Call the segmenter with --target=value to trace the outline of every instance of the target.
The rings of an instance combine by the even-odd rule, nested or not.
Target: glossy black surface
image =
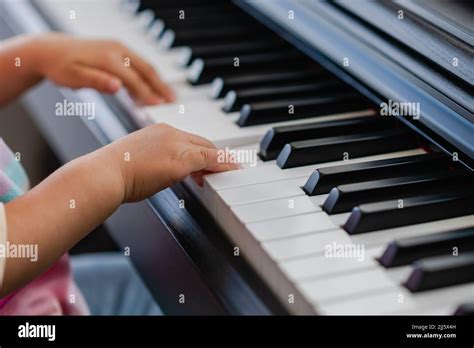
[[[322,76],[326,76],[327,74],[316,66],[310,69],[306,68],[294,68],[288,67],[280,71],[265,72],[252,74],[245,74],[241,76],[218,77],[212,82],[211,91],[211,97],[215,99],[222,98],[230,91],[236,91],[249,88],[262,87],[286,86],[298,83],[311,82]]]
[[[474,251],[474,227],[455,230],[453,230],[415,237],[400,239],[395,240],[388,245],[379,260],[382,265],[387,268],[400,266],[409,264],[419,259],[437,255],[452,254],[454,249],[461,253],[468,251]]]
[[[240,116],[237,123],[241,127],[293,120],[354,111],[359,111],[366,110],[369,106],[364,98],[358,94],[351,92],[341,93],[328,96],[300,98],[294,98],[263,102],[257,102],[249,104],[245,104],[240,111]]]
[[[231,91],[227,94],[224,102],[223,111],[228,112],[234,112],[240,110],[243,105],[258,102],[282,99],[309,97],[314,97],[327,95],[331,95],[331,92],[338,91],[348,90],[348,87],[333,79],[326,81],[321,81],[304,84],[297,84],[288,86],[268,87],[261,87],[236,91]]]
[[[313,164],[342,160],[345,158],[354,158],[392,152],[416,148],[418,147],[416,138],[412,133],[405,130],[396,130],[379,131],[368,133],[361,133],[352,135],[323,138],[293,142],[284,146],[277,158],[277,165],[283,169]]]
[[[407,175],[411,174],[434,173],[448,170],[449,159],[443,153],[430,153],[411,156],[398,157],[390,159],[357,163],[321,168],[313,172],[303,188],[306,193],[311,196],[315,195],[328,193],[332,188],[337,186],[351,183],[368,181]]]
[[[352,119],[334,121],[307,123],[288,126],[279,126],[273,127],[267,131],[260,143],[259,156],[266,161],[276,159],[279,153],[287,143],[303,140],[329,137],[333,136],[344,135],[366,131],[380,130],[392,128],[396,128],[396,123],[393,119],[374,116],[368,116],[370,117],[350,118]]]
[[[450,189],[460,189],[468,185],[473,183],[472,178],[465,170],[453,172],[405,176],[386,179],[349,184],[337,186],[330,191],[329,195],[322,206],[323,210],[329,214],[335,214],[349,211],[354,207],[361,204],[372,202],[400,199],[421,195],[440,193]]]
[[[363,204],[353,209],[348,219],[343,227],[349,234],[354,234],[374,231],[432,221],[467,215],[474,213],[474,188],[467,188],[463,190],[446,193],[422,196],[403,199],[402,201],[398,200],[373,203]]]
[[[404,284],[411,292],[417,292],[435,289],[455,285],[468,283],[474,281],[474,252],[460,254],[456,256],[451,255],[435,257],[417,261],[413,266],[414,269]]]
[[[190,67],[190,73],[187,80],[194,85],[198,85],[212,82],[216,77],[237,76],[244,74],[253,74],[265,71],[270,71],[281,70],[293,62],[301,60],[301,55],[297,52],[292,51],[288,52],[278,52],[240,55],[239,57],[231,56],[203,59],[199,58],[193,61]]]

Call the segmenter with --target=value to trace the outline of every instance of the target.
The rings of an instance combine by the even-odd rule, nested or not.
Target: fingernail
[[[117,91],[121,86],[121,82],[120,80],[116,78],[113,78],[109,80],[108,86],[109,90],[113,91]]]
[[[149,97],[148,104],[160,104],[165,102],[165,100],[163,98],[155,96],[154,96],[150,98]]]
[[[173,102],[176,100],[176,96],[174,92],[171,90],[169,90],[167,94],[168,99]]]

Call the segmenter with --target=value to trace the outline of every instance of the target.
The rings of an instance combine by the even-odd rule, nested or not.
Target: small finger
[[[191,174],[191,177],[196,183],[199,187],[203,187],[204,181],[203,176],[205,173],[205,171],[198,171],[198,172]]]
[[[101,92],[106,93],[116,93],[120,88],[122,84],[120,80],[112,75],[106,72],[96,69],[84,66],[77,66],[68,70],[67,74],[69,74],[66,80],[70,81],[67,86],[74,88],[93,88]]]
[[[109,60],[109,64],[101,63],[100,68],[113,75],[117,78],[121,80],[123,84],[137,101],[142,104],[149,105],[163,103],[165,100],[161,97],[154,94],[149,85],[133,68],[124,65],[121,59],[119,58],[115,60]]]
[[[150,87],[154,93],[165,98],[169,102],[177,100],[175,94],[169,85],[162,81],[157,72],[152,66],[140,57],[140,56],[129,50],[126,54],[130,54],[131,64],[140,75],[149,83]]]

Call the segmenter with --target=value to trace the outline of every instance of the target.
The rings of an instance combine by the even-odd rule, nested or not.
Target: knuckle
[[[198,153],[201,159],[205,161],[203,162],[207,162],[208,160],[209,154],[208,156],[208,151],[205,149],[199,149],[199,152]]]
[[[123,45],[119,41],[113,40],[109,40],[107,43],[107,45],[109,49],[119,51],[123,49]]]

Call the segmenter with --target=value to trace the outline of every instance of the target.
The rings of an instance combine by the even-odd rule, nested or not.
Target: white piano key
[[[464,302],[472,301],[474,296],[474,285],[469,284],[455,286],[413,294],[401,286],[389,291],[384,290],[379,292],[328,303],[321,303],[318,307],[322,314],[341,315],[363,315],[386,314],[403,314],[407,315],[418,314],[435,314],[452,315],[457,305]]]
[[[329,215],[329,217],[333,223],[334,224],[337,226],[342,227],[349,217],[350,215],[350,213],[341,213],[339,214]],[[314,204],[314,200],[312,200],[313,202]]]
[[[310,196],[311,201],[317,206],[322,206],[322,205],[328,196],[328,194],[321,194],[323,195]],[[307,178],[306,177],[305,180],[305,184],[307,180]]]
[[[337,228],[328,217],[326,213],[321,211],[315,213],[299,215],[258,222],[250,223],[246,225],[247,230],[260,242],[271,241],[269,240],[280,239],[300,235],[313,232],[315,228],[321,231],[325,231],[335,229]]]
[[[317,231],[320,227],[316,226],[310,234],[299,235],[294,237],[268,241],[262,243],[263,248],[268,252],[273,259],[278,262],[293,258],[306,256],[324,252],[326,245],[331,245],[332,243],[345,244],[352,244],[347,234],[337,233],[339,229],[326,230],[324,226],[321,226],[322,230]]]
[[[204,101],[208,99],[207,96],[209,94],[210,86],[208,85],[204,85],[192,87],[184,80],[180,81],[175,81],[171,83],[171,85],[175,92],[178,104],[195,100],[198,101]]]
[[[155,16],[153,11],[149,9],[143,11],[136,16],[140,27],[145,30],[145,29],[151,25],[153,21]]]
[[[297,287],[302,291],[304,295],[317,305],[321,303],[359,296],[365,293],[369,293],[379,290],[393,290],[396,286],[391,279],[386,276],[383,271],[377,269],[373,269],[365,272],[359,272],[352,274],[344,274],[342,276],[303,282],[298,282]]]
[[[415,308],[415,304],[410,298],[408,291],[401,288],[396,288],[388,291],[385,289],[379,293],[375,294],[371,293],[364,296],[355,296],[349,299],[347,298],[340,301],[334,302],[318,304],[318,308],[321,314],[334,315],[365,315],[386,314],[392,312],[397,309],[402,309],[406,310]]]
[[[305,195],[304,191],[300,188],[306,182],[304,177],[290,180],[285,180],[272,183],[268,183],[246,186],[235,188],[225,189],[218,192],[224,203],[228,206],[232,206],[242,204],[251,203],[275,199],[294,196],[301,196]]]
[[[338,248],[345,247],[345,245],[339,245],[327,244],[328,248],[321,254],[316,255],[303,258],[299,258],[281,262],[280,266],[287,276],[294,281],[300,281],[328,277],[345,273],[349,273],[360,270],[377,268],[379,264],[374,258],[382,252],[383,248],[379,247],[368,249],[364,248],[358,250],[362,252],[359,254],[357,249],[352,249],[350,254],[337,255]]]
[[[258,154],[259,150],[259,144],[257,143],[250,144],[236,147],[226,147],[229,151],[233,151],[238,154],[240,151],[243,155],[237,155],[237,159],[242,167],[242,169],[253,168],[259,166],[270,165],[274,164],[269,161],[262,161]]]
[[[233,206],[230,210],[237,216],[242,223],[247,223],[259,221],[262,221],[294,215],[310,213],[321,211],[319,207],[314,206],[307,196],[296,196],[298,197],[293,197],[249,204]]]
[[[469,283],[422,292],[414,294],[409,292],[407,296],[410,300],[414,302],[415,307],[408,309],[397,309],[390,314],[399,314],[416,315],[423,312],[427,314],[435,314],[439,311],[434,308],[438,307],[446,311],[442,314],[452,315],[459,304],[474,301],[474,283]]]
[[[377,267],[385,271],[386,274],[396,283],[401,284],[408,278],[412,271],[412,266],[410,265],[393,268],[387,269],[380,265],[377,265]]]

